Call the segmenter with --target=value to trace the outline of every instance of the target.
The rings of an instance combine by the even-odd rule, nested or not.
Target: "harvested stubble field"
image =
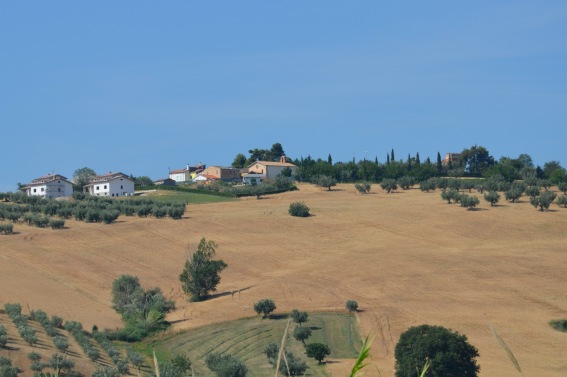
[[[119,317],[111,308],[110,295],[112,281],[123,273],[137,275],[146,288],[157,286],[176,301],[178,309],[169,316],[177,331],[253,315],[252,304],[262,298],[274,298],[281,313],[296,308],[309,311],[343,311],[346,299],[357,299],[361,312],[357,313],[361,333],[375,335],[372,352],[375,368],[369,368],[366,375],[394,376],[394,348],[400,334],[410,326],[426,323],[444,326],[465,334],[480,353],[481,376],[521,376],[493,332],[493,328],[514,354],[525,376],[565,376],[567,372],[567,334],[553,330],[548,324],[548,320],[567,317],[567,210],[554,206],[552,211],[540,213],[525,200],[517,204],[504,203],[492,208],[482,199],[478,211],[469,211],[440,199],[439,192],[423,193],[416,189],[386,194],[375,185],[370,195],[358,194],[353,185],[339,185],[332,192],[302,183],[297,191],[258,199],[248,198],[232,202],[189,206],[182,221],[121,217],[116,224],[107,225],[68,221],[68,229],[56,231],[18,225],[13,236],[0,236],[0,303],[15,302],[82,322],[88,330],[92,324],[113,328],[121,325]],[[207,302],[188,303],[181,292],[178,276],[182,269],[188,245],[195,245],[202,236],[218,242],[217,256],[228,263],[216,296]],[[312,218],[297,218],[287,215],[288,205],[294,201],[303,201],[311,208]],[[328,364],[335,376],[345,375],[351,360]]]

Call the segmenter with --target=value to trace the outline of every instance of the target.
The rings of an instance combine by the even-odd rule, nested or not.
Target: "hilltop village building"
[[[73,183],[63,176],[58,174],[48,174],[48,175],[37,178],[27,185],[22,188],[27,196],[39,196],[45,198],[54,198],[72,196],[73,192]]]
[[[250,184],[261,183],[265,180],[273,180],[287,168],[291,169],[291,176],[294,176],[297,169],[297,166],[286,161],[286,157],[282,156],[278,162],[270,161],[257,161],[248,166],[248,173],[243,175],[243,180],[244,184]]]
[[[118,197],[121,196],[130,196],[134,195],[134,181],[124,174],[119,172],[115,173],[110,172],[104,175],[97,176],[90,180],[88,184],[84,186],[84,192],[94,196]]]
[[[185,182],[189,181],[197,176],[197,174],[202,173],[206,167],[203,163],[196,166],[190,166],[188,163],[184,169],[172,170],[169,171],[169,178],[173,180],[177,183]]]

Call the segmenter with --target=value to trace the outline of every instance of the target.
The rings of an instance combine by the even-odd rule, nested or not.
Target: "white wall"
[[[173,174],[169,174],[169,177],[177,182],[183,182],[189,180],[188,175],[189,174],[183,173],[175,173]]]
[[[122,178],[116,178],[110,181],[105,182],[95,183],[89,187],[89,193],[94,196],[104,196],[109,197],[126,196],[130,196],[134,194],[134,182],[128,179],[120,177]]]
[[[57,180],[38,185],[34,185],[26,190],[26,194],[29,196],[38,196],[50,198],[55,198],[59,197],[72,196],[73,192],[73,185],[67,181],[61,180]]]

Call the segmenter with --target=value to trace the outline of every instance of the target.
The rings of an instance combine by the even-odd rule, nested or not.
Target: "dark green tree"
[[[464,168],[465,172],[472,176],[476,176],[480,177],[485,169],[495,164],[493,157],[489,155],[489,153],[487,149],[481,146],[474,145],[469,149],[464,149],[460,154],[459,159],[459,163],[462,168]]]
[[[206,299],[211,292],[215,292],[217,286],[220,282],[220,278],[219,274],[228,266],[224,261],[211,259],[215,256],[217,244],[213,241],[208,241],[203,237],[196,249],[186,261],[184,269],[179,278],[182,284],[182,288],[185,293],[190,296],[190,301],[200,301]]]
[[[480,369],[475,360],[479,355],[478,350],[467,342],[468,337],[439,326],[421,325],[409,329],[402,334],[395,349],[396,367],[396,377],[415,377],[427,361],[431,363],[427,373],[427,377],[450,377],[477,376]]]
[[[310,343],[305,347],[306,349],[306,355],[311,358],[316,359],[320,365],[325,358],[326,357],[331,354],[331,350],[330,349],[326,344],[320,343]]]
[[[141,176],[135,177],[131,176],[131,178],[133,178],[135,186],[153,186],[154,184],[153,180],[150,177],[146,176]]]
[[[232,167],[240,169],[244,168],[246,165],[247,160],[245,155],[241,153],[240,153],[236,155],[232,163]]]
[[[468,209],[466,210],[474,210],[476,206],[480,203],[478,197],[474,196],[470,196],[465,194],[461,194],[460,196],[459,194],[459,200],[462,208],[463,207]]]
[[[255,312],[260,315],[261,314],[263,318],[267,318],[276,308],[276,306],[275,302],[271,299],[263,299],[255,303],[253,307]]]

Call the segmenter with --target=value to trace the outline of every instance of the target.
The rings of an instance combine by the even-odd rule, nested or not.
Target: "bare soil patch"
[[[518,376],[518,372],[493,335],[491,327],[504,339],[526,376],[563,376],[567,374],[567,335],[548,326],[549,319],[564,318],[567,311],[567,209],[541,213],[527,203],[492,207],[481,198],[480,211],[469,211],[441,200],[439,192],[423,193],[415,189],[387,195],[375,186],[371,195],[358,194],[353,185],[341,185],[331,192],[309,185],[301,185],[298,191],[258,199],[246,198],[232,202],[189,206],[184,219],[179,221],[121,217],[117,224],[107,225],[68,221],[68,229],[56,231],[17,225],[15,236],[0,236],[0,303],[13,302],[82,322],[87,330],[93,325],[113,328],[121,325],[120,318],[111,308],[110,295],[112,281],[122,274],[136,274],[146,288],[157,286],[176,301],[178,308],[169,318],[176,329],[189,329],[217,322],[253,315],[252,304],[262,298],[274,298],[280,312],[297,308],[310,311],[344,310],[345,300],[356,299],[362,311],[358,315],[362,335],[374,334],[373,359],[382,376],[393,376],[394,362],[393,351],[400,334],[410,326],[426,323],[444,326],[465,334],[480,353],[481,376]],[[218,296],[206,302],[192,303],[185,301],[178,280],[189,244],[195,245],[203,236],[219,244],[217,253],[229,266],[223,273]],[[305,201],[314,216],[307,218],[290,217],[287,212],[292,201]],[[344,363],[330,364],[331,371],[343,376]],[[379,375],[375,368],[369,368],[366,376]],[[242,289],[241,293],[223,294]]]

